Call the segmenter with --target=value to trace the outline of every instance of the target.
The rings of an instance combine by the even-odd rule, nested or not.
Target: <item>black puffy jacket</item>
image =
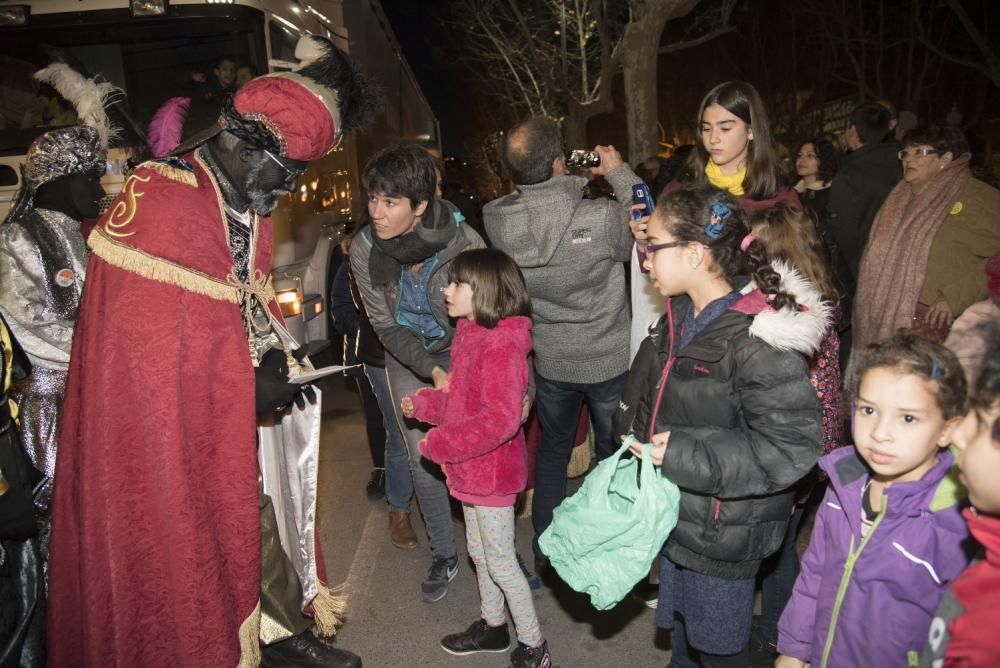
[[[664,554],[676,564],[715,577],[737,579],[755,576],[761,561],[780,547],[794,502],[793,485],[812,469],[821,453],[821,413],[818,398],[809,381],[807,358],[818,349],[828,324],[829,309],[813,286],[777,262],[784,288],[806,307],[798,312],[773,311],[752,284],[743,289],[744,296],[675,354],[655,415],[654,433],[671,432],[661,471],[682,489],[679,522],[664,546]],[[652,408],[660,391],[660,381],[670,359],[672,324],[680,325],[691,303],[687,296],[670,300],[668,313],[643,342],[632,366],[615,425],[617,434],[633,433],[643,441],[649,441]]]

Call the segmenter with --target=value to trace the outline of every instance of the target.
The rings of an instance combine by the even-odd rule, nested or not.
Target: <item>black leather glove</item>
[[[38,535],[38,530],[35,517],[35,509],[30,494],[25,490],[18,487],[10,487],[0,497],[0,538],[7,539],[21,540]]]
[[[294,400],[296,405],[299,409],[304,409],[307,400],[310,405],[315,404],[316,398],[315,392],[310,384],[300,385],[301,391],[295,396]]]
[[[296,384],[288,382],[288,368],[284,352],[279,349],[272,349],[266,352],[255,371],[256,391],[256,409],[258,413],[274,412],[287,406],[294,400],[302,388]]]

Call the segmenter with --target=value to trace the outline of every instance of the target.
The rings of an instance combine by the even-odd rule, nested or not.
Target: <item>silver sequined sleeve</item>
[[[34,365],[56,370],[67,370],[69,362],[75,319],[86,271],[87,251],[76,222],[63,215],[59,221],[49,212],[45,212],[49,229],[61,235],[63,255],[58,269],[46,271],[39,246],[24,226],[7,222],[0,226],[0,307],[11,328]],[[58,290],[62,293],[70,292],[72,304],[65,304],[53,294]]]

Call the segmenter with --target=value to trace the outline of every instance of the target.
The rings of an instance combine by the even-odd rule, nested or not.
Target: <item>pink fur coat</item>
[[[412,397],[415,418],[435,426],[421,443],[420,450],[423,456],[442,465],[452,492],[483,496],[515,494],[525,489],[527,481],[526,446],[521,424],[522,402],[528,386],[528,354],[532,347],[530,317],[516,316],[503,319],[494,329],[487,329],[467,319],[459,320],[451,352],[451,367],[447,390],[422,389]]]

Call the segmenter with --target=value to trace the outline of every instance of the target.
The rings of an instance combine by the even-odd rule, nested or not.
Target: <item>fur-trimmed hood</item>
[[[732,306],[732,310],[754,316],[749,332],[754,337],[762,340],[778,350],[796,351],[810,357],[818,351],[832,321],[833,305],[823,299],[816,285],[782,260],[772,261],[772,268],[781,276],[781,290],[792,295],[800,306],[799,310],[785,309],[778,311],[769,306],[766,294],[758,288],[755,282],[751,281],[740,290],[743,296]]]

